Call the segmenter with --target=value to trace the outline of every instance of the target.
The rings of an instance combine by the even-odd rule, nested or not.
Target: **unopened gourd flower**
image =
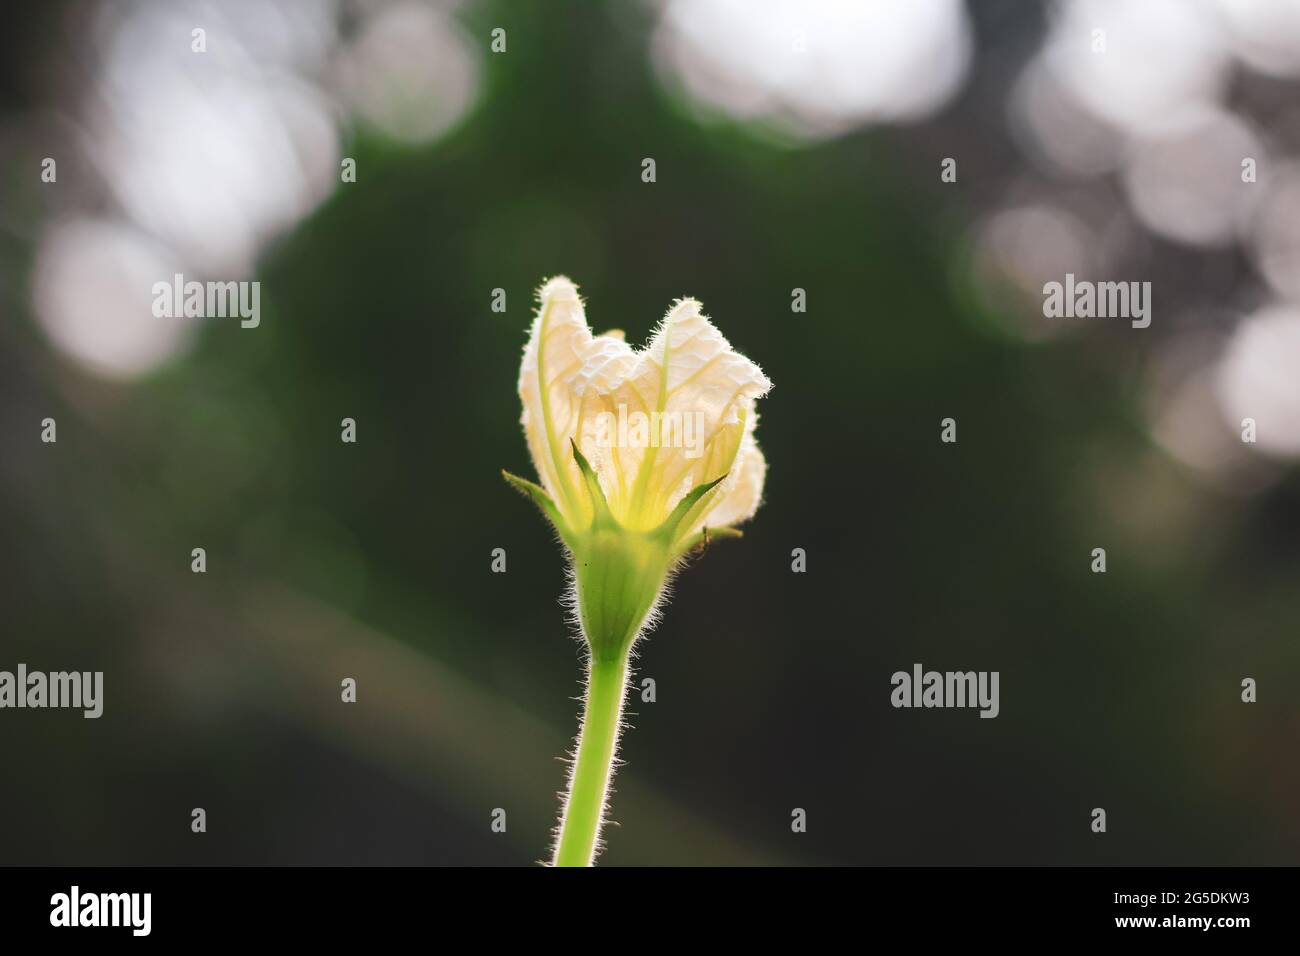
[[[674,304],[644,350],[634,351],[617,331],[593,337],[575,285],[559,276],[544,284],[519,376],[523,426],[540,485],[506,473],[506,478],[540,507],[557,532],[570,557],[576,619],[589,649],[584,717],[553,857],[554,865],[589,865],[596,855],[620,724],[631,647],[655,616],[670,578],[686,555],[714,538],[740,536],[734,526],[752,516],[760,504],[767,464],[753,436],[757,422],[755,401],[772,387],[758,366],[735,351],[690,298]]]

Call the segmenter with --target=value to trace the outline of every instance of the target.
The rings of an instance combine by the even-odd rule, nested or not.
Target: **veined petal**
[[[573,527],[583,527],[592,521],[591,497],[568,444],[571,438],[589,462],[616,522],[639,531],[657,527],[691,489],[727,477],[696,504],[682,523],[681,532],[698,530],[703,523],[724,524],[711,514],[722,506],[729,523],[749,517],[761,496],[763,465],[753,438],[755,400],[772,387],[757,365],[736,352],[691,299],[679,300],[669,311],[644,350],[632,351],[618,331],[592,337],[576,287],[560,276],[544,285],[521,371],[519,389],[524,406],[523,423],[542,484]]]
[[[647,348],[638,355],[638,367],[626,383],[610,395],[614,402],[641,409],[649,418],[649,447],[625,448],[620,456],[626,477],[619,504],[625,521],[635,527],[654,527],[690,489],[729,473],[745,427],[745,411],[772,386],[757,365],[735,351],[701,311],[698,301],[684,298],[674,305],[658,328]],[[700,504],[706,508],[719,492]]]
[[[711,509],[696,521],[693,531],[705,526],[714,527],[728,527],[744,522],[753,516],[761,503],[767,468],[765,459],[751,432],[747,433],[726,480],[719,489]]]
[[[581,407],[579,387],[585,376],[598,367],[613,345],[630,352],[626,345],[610,337],[594,338],[588,326],[582,302],[573,283],[562,275],[549,280],[539,292],[539,307],[535,316],[521,366],[518,388],[523,407],[521,420],[533,460],[542,484],[574,528],[591,519],[591,509],[569,442],[578,432]]]

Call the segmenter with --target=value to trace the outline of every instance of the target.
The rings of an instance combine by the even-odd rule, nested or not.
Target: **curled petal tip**
[[[577,298],[577,286],[565,275],[556,275],[545,281],[539,291],[539,298],[544,301],[548,299]]]

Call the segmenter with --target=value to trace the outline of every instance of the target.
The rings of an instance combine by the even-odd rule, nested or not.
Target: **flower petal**
[[[539,293],[540,304],[535,317],[521,367],[518,389],[523,406],[522,422],[532,457],[543,487],[550,493],[562,513],[576,526],[591,515],[568,440],[576,434],[580,404],[573,384],[598,354],[617,339],[594,339],[588,327],[583,306],[573,282],[561,276],[548,280]]]
[[[745,428],[745,411],[772,386],[757,365],[735,351],[701,311],[698,301],[686,298],[673,305],[646,349],[638,355],[637,367],[628,381],[611,395],[615,403],[641,409],[651,416],[651,444],[649,448],[622,449],[623,473],[632,475],[630,485],[624,485],[622,503],[625,520],[638,527],[655,526],[689,490],[729,472]],[[660,415],[655,428],[654,412]]]
[[[718,509],[733,522],[751,515],[761,495],[763,464],[753,440],[754,402],[772,386],[757,365],[735,351],[690,298],[676,302],[644,350],[634,352],[616,331],[592,337],[577,290],[569,280],[559,276],[544,285],[519,379],[525,433],[542,483],[573,527],[582,527],[592,519],[591,499],[569,446],[571,438],[588,462],[607,498],[613,517],[625,526],[645,530],[658,526],[691,489],[726,475],[727,479],[692,507],[680,530],[697,530]],[[750,450],[746,459],[737,459],[742,447]]]
[[[716,527],[733,526],[747,520],[755,514],[761,502],[767,467],[765,459],[751,432],[747,433],[727,479],[719,490],[712,509],[697,523],[699,527]]]

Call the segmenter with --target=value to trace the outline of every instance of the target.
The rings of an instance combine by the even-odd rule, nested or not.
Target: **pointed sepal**
[[[579,449],[575,440],[571,438],[570,441],[573,453],[585,483],[592,504],[594,517],[594,525],[601,526],[612,526],[616,524],[608,505],[604,491],[594,470]]]
[[[729,526],[713,527],[704,526],[701,531],[691,536],[675,549],[674,557],[679,559],[694,551],[698,550],[701,554],[707,551],[712,541],[716,539],[737,539],[743,537],[743,531]]]
[[[558,508],[547,492],[541,487],[533,482],[513,474],[503,469],[502,475],[508,483],[527,498],[534,502],[555,528],[564,542],[568,544],[571,538],[570,530],[560,514]]]
[[[704,496],[708,494],[726,478],[725,474],[716,479],[698,485],[685,495],[665,520],[652,534],[668,542],[674,541],[677,535],[681,523],[686,516]]]

